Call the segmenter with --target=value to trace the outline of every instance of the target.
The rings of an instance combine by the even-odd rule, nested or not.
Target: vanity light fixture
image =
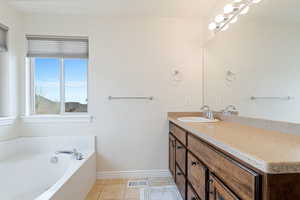
[[[251,2],[256,3],[258,3],[262,1],[263,0],[254,0]]]
[[[224,15],[218,15],[215,17],[215,21],[216,23],[220,23],[224,21],[225,21],[225,19]]]
[[[223,26],[223,29],[222,27],[221,31],[226,31],[229,27],[228,23],[227,25]]]
[[[236,17],[232,18],[233,19],[229,22],[232,24],[236,23],[238,19],[238,17]]]
[[[211,31],[216,29],[217,27],[217,23],[213,22],[210,23],[208,28],[210,29],[208,30],[212,30]]]
[[[250,8],[249,6],[245,6],[244,9],[239,13],[242,15],[243,15],[247,14]],[[242,5],[241,7],[243,7]]]
[[[237,9],[231,4],[229,4],[224,7],[224,12],[225,14],[229,14],[233,12],[235,10],[233,9]]]
[[[220,31],[224,31],[228,29],[230,24],[236,23],[238,19],[238,16],[247,14],[249,10],[251,5],[254,4],[261,2],[261,0],[232,0],[234,1],[230,4],[227,4],[224,8],[224,13],[222,14],[217,15],[214,20],[214,21],[209,24],[208,29],[215,32],[216,33]]]

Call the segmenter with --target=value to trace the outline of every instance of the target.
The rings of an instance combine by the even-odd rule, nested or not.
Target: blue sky
[[[60,71],[60,63],[59,59],[51,58],[35,58],[35,83],[36,93],[54,101],[59,101],[60,97],[59,77]],[[75,102],[86,103],[87,95],[87,59],[64,59],[65,73],[65,96],[66,102]]]

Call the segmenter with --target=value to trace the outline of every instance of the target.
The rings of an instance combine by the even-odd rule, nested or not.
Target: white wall
[[[206,96],[206,103],[212,105],[215,110],[219,110],[230,104],[237,106],[241,116],[269,119],[279,121],[285,121],[299,123],[300,104],[300,92],[298,88],[300,83],[299,75],[300,73],[299,62],[300,50],[300,30],[299,25],[294,23],[263,20],[265,19],[244,16],[240,18],[238,22],[230,27],[227,31],[221,32],[207,45],[206,52],[206,65],[205,69],[206,73]],[[250,100],[250,96],[292,96],[296,99],[290,101],[266,100],[260,100],[254,101]],[[236,74],[235,79],[231,82],[226,80],[226,70],[230,70]]]
[[[9,27],[8,38],[8,47],[9,51],[5,53],[0,53],[0,116],[16,116],[18,113],[19,97],[18,90],[19,78],[18,74],[19,70],[18,70],[20,62],[20,51],[21,51],[23,35],[22,18],[21,14],[17,12],[6,4],[7,3],[1,0],[0,3],[0,23],[4,25]],[[18,136],[15,124],[10,126],[0,126],[0,140],[4,140],[13,138]]]
[[[94,122],[90,124],[23,124],[22,129],[22,136],[69,135],[97,135],[98,171],[144,170],[167,169],[168,165],[168,134],[167,111],[198,111],[202,103],[202,61],[201,57],[202,29],[201,21],[194,19],[158,18],[107,18],[64,16],[46,16],[34,15],[26,17],[25,29],[26,34],[69,35],[87,35],[90,39],[90,61],[89,104],[90,114],[94,116]],[[154,96],[154,101],[108,101],[107,96]],[[182,81],[177,82],[172,79],[172,68],[178,68],[182,74]]]

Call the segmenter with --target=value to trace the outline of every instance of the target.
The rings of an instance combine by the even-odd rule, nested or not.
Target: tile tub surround
[[[151,187],[168,186],[172,185],[173,187],[174,183],[172,179],[173,178],[149,178],[145,179],[101,179],[97,180],[95,184],[89,193],[85,200],[139,200],[140,198],[140,189],[143,189],[141,188],[129,188],[128,189],[127,184],[129,180],[148,180],[150,188]]]
[[[178,125],[207,142],[225,151],[239,159],[266,173],[273,174],[300,173],[300,136],[293,134],[287,134],[276,131],[267,130],[231,122],[223,121],[215,123],[187,123],[178,121],[177,118],[181,116],[188,116],[188,113],[169,113],[168,120]]]

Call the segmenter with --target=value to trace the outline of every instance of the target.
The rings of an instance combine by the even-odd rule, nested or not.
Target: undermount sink
[[[201,117],[181,117],[177,119],[182,122],[191,122],[206,123],[212,123],[220,121],[217,119],[209,119]]]

